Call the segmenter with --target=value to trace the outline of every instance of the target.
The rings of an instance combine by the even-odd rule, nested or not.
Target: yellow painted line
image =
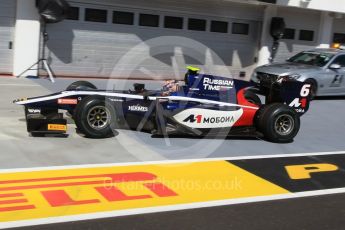
[[[5,173],[0,173],[0,222],[19,221],[97,213],[101,212],[126,210],[202,202],[216,201],[240,198],[288,194],[288,191],[248,172],[226,161],[202,162],[139,165],[68,169]]]

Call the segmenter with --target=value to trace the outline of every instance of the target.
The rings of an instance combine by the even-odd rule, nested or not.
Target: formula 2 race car
[[[310,85],[295,81],[263,82],[256,84],[246,81],[197,73],[200,69],[189,67],[182,85],[175,84],[175,90],[166,89],[167,85],[177,82],[171,81],[166,84],[163,90],[147,91],[144,84],[134,84],[134,90],[118,91],[97,90],[93,84],[83,81],[75,82],[64,91],[45,96],[14,100],[15,104],[24,105],[28,132],[35,136],[49,134],[65,134],[67,127],[67,123],[61,110],[67,111],[72,117],[80,133],[90,138],[104,138],[113,136],[114,130],[123,128],[149,132],[157,136],[172,135],[191,135],[195,136],[214,135],[253,135],[264,136],[267,140],[278,143],[291,142],[298,132],[300,127],[300,118],[309,108]],[[264,105],[258,95],[262,95],[266,98]]]

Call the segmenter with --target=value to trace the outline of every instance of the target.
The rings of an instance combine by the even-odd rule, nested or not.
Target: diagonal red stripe
[[[10,204],[25,203],[29,201],[26,199],[15,199],[11,200],[6,200],[0,201],[0,205],[6,204]]]
[[[25,196],[21,193],[11,193],[9,194],[0,194],[0,198],[7,198],[14,197]]]

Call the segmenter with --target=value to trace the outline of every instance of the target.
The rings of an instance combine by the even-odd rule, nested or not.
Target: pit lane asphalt
[[[181,229],[196,230],[278,230],[289,230],[293,229],[304,230],[343,230],[345,223],[345,194],[330,195],[304,198],[271,201],[252,203],[187,210],[175,211],[147,214],[83,221],[19,228],[17,230],[42,230],[46,229],[55,230],[77,230],[86,229],[90,230],[97,229],[121,229],[144,230],[160,229],[171,230]]]
[[[23,108],[11,102],[17,98],[38,96],[63,90],[67,85],[76,80],[57,79],[57,82],[53,84],[47,80],[41,80],[6,78],[0,78],[1,95],[0,100],[0,141],[1,148],[0,161],[0,168],[21,168],[47,166],[105,163],[144,161],[172,159],[206,158],[280,154],[321,152],[332,151],[345,151],[345,113],[344,98],[337,98],[317,100],[313,101],[309,112],[301,118],[301,130],[293,143],[283,144],[277,144],[254,138],[245,138],[211,139],[171,138],[167,139],[159,138],[152,138],[150,134],[119,129],[117,137],[107,139],[97,140],[83,138],[75,132],[75,127],[73,123],[69,125],[68,138],[58,138],[54,137],[36,138],[30,137],[26,131]],[[100,88],[130,89],[133,82],[129,81],[117,81],[111,82],[104,80],[90,80]],[[142,81],[146,83],[148,89],[158,89],[161,82],[150,82]]]

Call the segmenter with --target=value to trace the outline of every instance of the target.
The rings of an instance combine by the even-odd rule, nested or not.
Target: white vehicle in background
[[[290,58],[283,63],[273,63],[256,68],[251,79],[254,82],[259,83],[268,79],[277,81],[286,80],[295,80],[311,84],[312,97],[319,96],[336,96],[345,95],[345,78],[344,80],[345,72],[345,47],[341,46],[338,44],[334,44],[333,47],[328,49],[318,48],[311,50],[302,52]]]

